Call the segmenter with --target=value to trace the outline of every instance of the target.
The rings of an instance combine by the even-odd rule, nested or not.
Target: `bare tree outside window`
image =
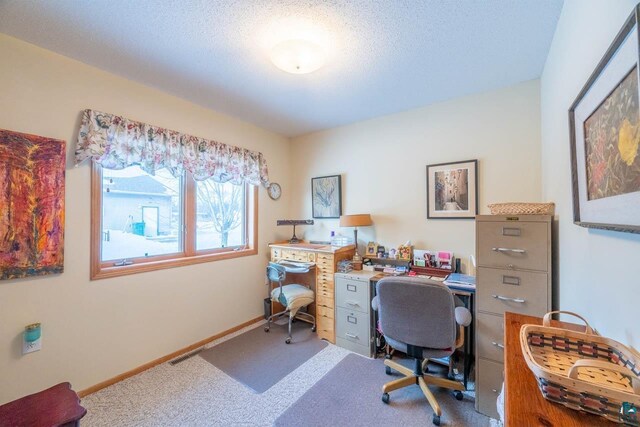
[[[244,245],[245,199],[245,186],[228,183],[221,183],[210,180],[196,182],[197,202],[196,200],[197,216],[196,246],[198,250]]]

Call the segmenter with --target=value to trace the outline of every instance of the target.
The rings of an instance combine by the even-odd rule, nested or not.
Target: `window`
[[[190,176],[174,177],[166,170],[160,170],[154,176],[147,173],[138,166],[133,166],[120,170],[103,169],[94,163],[92,181],[92,259],[91,278],[96,279],[248,255],[256,254],[257,224],[257,187],[245,184],[219,183],[211,180],[195,181]]]

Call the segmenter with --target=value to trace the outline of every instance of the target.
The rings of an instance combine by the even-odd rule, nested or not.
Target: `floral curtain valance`
[[[212,179],[219,182],[245,183],[269,186],[267,163],[262,153],[248,150],[131,120],[115,115],[92,110],[84,110],[75,153],[77,165],[88,159],[92,159],[103,167],[109,169],[121,169],[134,165],[138,165],[147,172],[153,174],[159,169],[166,168],[176,177],[186,171],[190,172],[196,180]]]

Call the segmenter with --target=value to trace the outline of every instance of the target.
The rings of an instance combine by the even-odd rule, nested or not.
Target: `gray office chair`
[[[315,263],[295,262],[282,260],[277,263],[270,262],[267,268],[267,275],[271,301],[281,303],[286,310],[270,315],[267,320],[267,326],[263,329],[269,333],[271,320],[289,314],[288,327],[288,336],[285,341],[289,345],[292,340],[292,322],[297,317],[311,321],[312,325],[312,331],[316,332],[316,326],[315,317],[309,313],[300,310],[314,302],[315,298],[314,292],[305,285],[297,284],[292,284],[282,285],[288,273],[308,273],[310,269],[315,267]],[[279,286],[271,290],[273,282],[277,282]]]
[[[376,287],[377,295],[372,304],[374,309],[378,311],[381,330],[388,344],[394,349],[405,353],[409,356],[415,358],[415,366],[413,370],[389,359],[384,360],[386,373],[391,375],[391,369],[400,372],[405,377],[384,384],[382,399],[383,403],[389,403],[389,392],[415,384],[418,384],[434,411],[433,420],[434,425],[440,425],[441,409],[434,396],[428,388],[429,384],[454,390],[456,399],[462,400],[464,387],[462,383],[448,379],[425,374],[427,360],[449,356],[464,343],[464,327],[471,323],[471,313],[464,307],[456,307],[454,296],[444,284],[429,279],[414,277],[389,277],[379,281]]]

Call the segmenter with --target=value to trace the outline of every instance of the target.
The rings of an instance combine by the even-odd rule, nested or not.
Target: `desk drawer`
[[[497,398],[500,392],[504,380],[503,371],[503,364],[480,358],[478,360],[479,364],[477,368],[477,373],[478,377],[476,398],[478,411],[495,419],[500,419],[497,410]]]
[[[316,298],[316,306],[320,307],[324,307],[333,309],[335,304],[335,299],[334,301],[333,295],[329,296],[322,295],[317,293]]]
[[[478,245],[478,260],[479,266],[502,268],[512,268],[543,271],[549,271],[550,243],[548,239],[548,224],[540,222],[516,222],[512,223],[500,222],[480,222],[476,222]]]
[[[334,260],[334,256],[332,254],[318,253],[316,259],[318,264],[329,265],[333,265]]]
[[[527,272],[479,267],[477,274],[477,304],[478,310],[503,315],[505,311],[538,316],[544,315],[548,310],[548,277],[546,273]]]
[[[316,291],[319,292],[325,291],[329,292],[334,293],[334,283],[332,282],[322,281],[318,281],[316,287]]]
[[[329,299],[334,300],[334,294],[333,289],[329,289],[329,288],[324,287],[322,288],[317,288],[316,291],[316,298],[325,298]],[[333,307],[333,304],[330,306]]]
[[[325,339],[333,343],[335,338],[334,320],[333,318],[321,317],[317,316],[316,320],[317,334],[320,339]]]
[[[334,319],[334,309],[333,307],[329,307],[321,306],[316,305],[316,315],[317,319],[323,318],[327,318]]]
[[[370,346],[359,344],[343,338],[336,336],[336,345],[354,352],[367,357],[373,357],[372,351]]]
[[[318,272],[317,275],[317,281],[320,282],[334,283],[335,282],[333,273],[324,273]]]
[[[346,309],[359,311],[365,313],[369,313],[369,282],[352,280],[339,277],[336,283],[336,287],[335,291],[336,295],[336,305]]]
[[[478,356],[498,362],[502,363],[504,360],[504,323],[503,316],[481,313],[477,313],[475,317],[477,334],[477,346]]]
[[[369,327],[370,319],[368,314],[353,310],[338,307],[336,312],[337,316],[336,321],[336,337],[344,339],[358,344],[367,346],[370,342],[369,333]]]

